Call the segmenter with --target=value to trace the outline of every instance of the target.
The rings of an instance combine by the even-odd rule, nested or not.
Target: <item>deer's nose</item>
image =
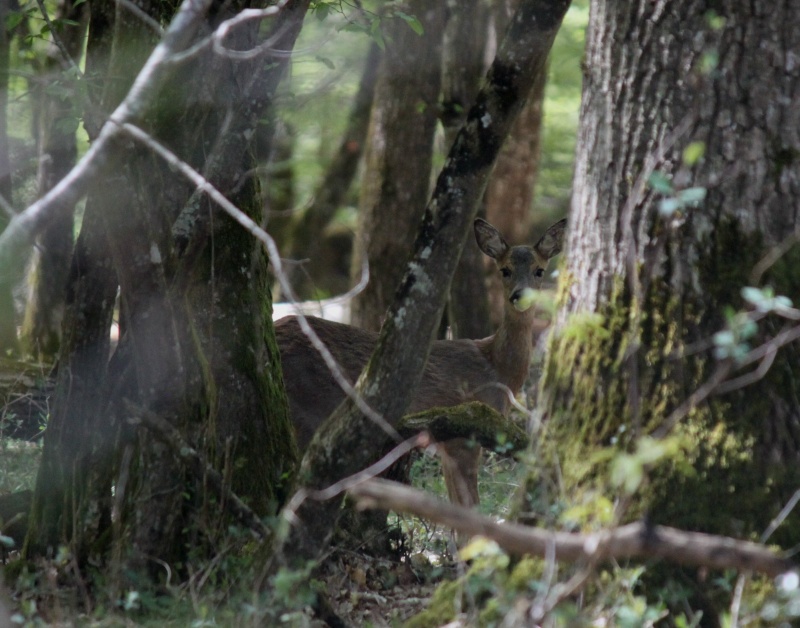
[[[526,312],[533,304],[535,296],[535,290],[529,286],[525,286],[514,290],[509,297],[509,301],[514,308],[516,310],[520,312]]]

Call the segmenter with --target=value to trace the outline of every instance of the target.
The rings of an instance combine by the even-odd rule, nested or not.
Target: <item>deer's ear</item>
[[[562,249],[563,241],[567,223],[567,219],[562,219],[547,229],[545,233],[536,244],[534,248],[538,255],[548,260],[558,254]]]
[[[476,218],[474,222],[474,230],[477,243],[482,252],[492,258],[498,260],[505,256],[510,247],[497,229],[488,222],[480,218]]]

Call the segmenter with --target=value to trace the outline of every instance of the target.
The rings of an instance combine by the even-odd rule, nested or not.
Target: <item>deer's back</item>
[[[290,408],[300,448],[304,450],[316,430],[341,402],[344,398],[344,394],[319,354],[303,333],[296,317],[285,317],[276,322],[275,328]],[[446,340],[434,342],[421,382],[411,403],[410,412],[416,412],[437,406],[450,406],[474,399],[483,401],[503,412],[506,410],[506,395],[499,387],[491,385],[497,382],[497,373],[472,340]],[[366,364],[377,342],[378,334],[354,327],[308,316],[309,323],[336,360],[350,383],[354,383]]]

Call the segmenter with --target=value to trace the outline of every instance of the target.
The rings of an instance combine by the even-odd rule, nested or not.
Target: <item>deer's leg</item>
[[[470,508],[478,505],[480,500],[478,490],[478,473],[481,457],[481,448],[477,443],[463,439],[455,439],[437,444],[437,448],[440,454],[445,483],[450,501],[455,504]]]

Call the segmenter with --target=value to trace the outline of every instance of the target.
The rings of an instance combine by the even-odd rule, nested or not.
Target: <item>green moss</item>
[[[679,357],[686,346],[707,338],[725,325],[724,307],[742,308],[741,287],[748,285],[751,271],[767,250],[759,236],[746,235],[734,221],[724,221],[697,248],[699,255],[696,283],[705,289],[700,295],[677,295],[669,284],[656,280],[649,283],[640,309],[620,278],[616,281],[607,305],[597,314],[572,318],[551,340],[543,379],[543,402],[549,419],[539,450],[557,465],[570,502],[599,493],[615,496],[617,492],[608,478],[615,452],[634,452],[638,436],[651,433],[686,399],[705,382],[717,366],[710,350]],[[655,522],[716,533],[754,537],[762,532],[800,483],[800,470],[791,462],[798,455],[791,416],[800,392],[800,356],[794,347],[784,348],[762,381],[730,394],[710,397],[682,418],[672,433],[682,444],[679,452],[648,472],[647,486],[640,489],[628,514],[631,519],[647,514]],[[776,294],[796,299],[800,292],[800,252],[793,250],[770,268],[762,283],[773,286]],[[773,538],[786,548],[800,541],[800,528],[788,521]],[[783,322],[768,319],[754,345],[774,335]]]
[[[439,586],[430,601],[428,607],[422,612],[408,620],[405,624],[405,628],[432,628],[446,624],[454,618],[455,614],[455,603],[456,597],[460,595],[462,586],[458,581],[448,581]]]
[[[486,448],[501,450],[506,453],[523,449],[528,443],[527,435],[521,428],[498,412],[484,403],[473,401],[450,407],[436,407],[420,412],[404,416],[398,423],[397,428],[402,435],[409,437],[426,429],[436,441],[442,441],[458,437],[473,438]]]

